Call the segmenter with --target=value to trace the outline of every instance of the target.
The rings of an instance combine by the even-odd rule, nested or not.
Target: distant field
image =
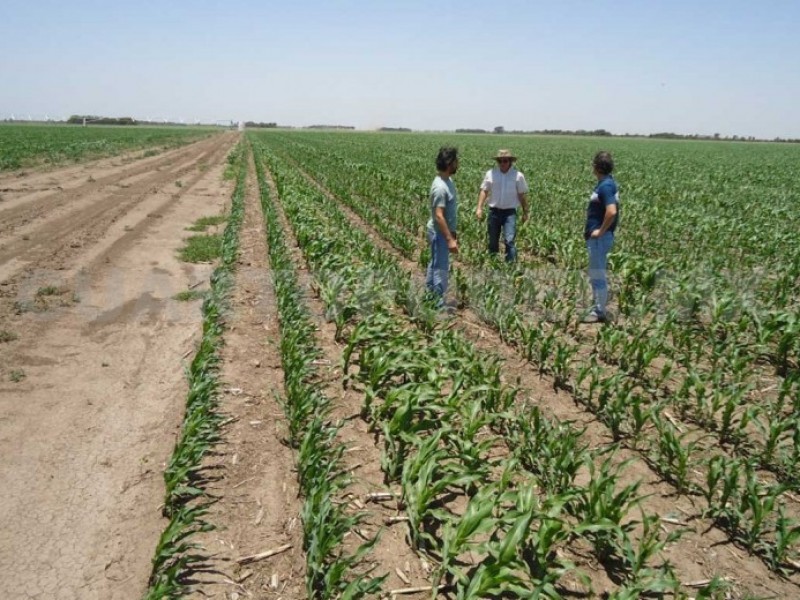
[[[0,125],[0,172],[43,164],[61,164],[114,155],[133,150],[154,148],[165,149],[179,146],[209,135],[219,129],[195,127],[141,127],[95,126],[84,127],[72,125],[4,124]]]

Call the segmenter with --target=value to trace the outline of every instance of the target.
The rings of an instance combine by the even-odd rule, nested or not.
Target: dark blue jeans
[[[505,260],[510,263],[515,261],[517,256],[517,250],[515,245],[516,231],[516,209],[498,209],[490,207],[488,218],[488,245],[490,254],[497,254],[499,251],[499,241],[501,230],[503,233],[503,238],[505,246]]]

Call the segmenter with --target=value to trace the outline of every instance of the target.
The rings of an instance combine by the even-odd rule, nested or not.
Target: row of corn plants
[[[203,470],[203,460],[220,440],[220,428],[224,418],[218,409],[219,379],[219,348],[223,341],[225,318],[239,246],[239,232],[244,213],[245,185],[247,174],[247,153],[245,143],[241,143],[230,153],[229,162],[236,166],[236,184],[232,197],[230,212],[222,241],[220,262],[211,275],[209,291],[202,304],[203,330],[200,346],[186,372],[189,389],[182,429],[164,474],[166,488],[163,513],[170,521],[157,543],[146,599],[178,598],[187,592],[187,575],[205,560],[198,545],[190,540],[195,534],[212,530],[214,526],[205,519],[209,506],[213,502],[205,492],[206,476]]]
[[[332,319],[347,313],[340,338],[347,341],[344,354],[348,383],[364,386],[364,415],[384,442],[382,464],[387,480],[400,483],[413,545],[437,563],[437,584],[456,590],[458,598],[476,598],[494,594],[537,595],[558,598],[557,582],[568,573],[579,575],[573,564],[554,551],[580,539],[588,540],[601,560],[620,565],[624,582],[614,597],[632,597],[641,592],[675,589],[677,583],[667,564],[655,568],[649,564],[672,538],[662,539],[651,515],[635,521],[629,514],[638,505],[637,484],[619,485],[620,468],[611,457],[601,458],[578,446],[579,432],[551,424],[532,407],[512,411],[516,392],[500,383],[498,366],[492,357],[480,355],[457,333],[431,326],[420,292],[413,289],[409,277],[340,213],[320,192],[269,153],[258,151],[275,176],[285,209],[316,279],[318,289]],[[420,326],[416,331],[390,308],[393,303],[406,309]],[[581,468],[592,472],[590,485],[577,485],[573,479]],[[480,564],[469,567],[463,560],[467,552],[483,552]],[[556,447],[549,456],[535,449],[552,444]],[[513,453],[505,443],[513,437]],[[557,444],[565,437],[573,442]]]
[[[342,457],[346,447],[336,438],[340,426],[330,422],[330,401],[325,395],[316,373],[315,361],[321,358],[321,351],[315,342],[315,326],[308,311],[274,202],[267,184],[262,164],[257,162],[261,204],[266,223],[270,262],[278,305],[281,338],[280,342],[285,394],[284,409],[288,423],[288,442],[297,452],[298,478],[304,500],[302,515],[306,561],[306,585],[308,597],[321,600],[337,598],[355,599],[379,594],[385,576],[374,577],[362,566],[364,558],[376,541],[377,537],[350,552],[343,550],[345,535],[358,526],[363,518],[362,514],[349,512],[345,503],[338,501],[350,482],[350,476],[343,467]]]
[[[599,394],[595,406],[584,398],[584,402],[598,413],[616,438],[653,439],[648,433],[657,432],[659,440],[643,450],[645,457],[665,479],[676,484],[680,492],[696,491],[696,485],[689,485],[688,478],[696,469],[691,453],[701,450],[706,456],[710,446],[680,432],[670,421],[659,416],[666,403],[660,394],[653,394],[652,381],[632,382],[629,375],[645,371],[661,353],[661,348],[651,342],[660,338],[653,335],[652,319],[642,321],[642,328],[630,327],[631,333],[606,329],[623,341],[625,351],[620,358],[602,349],[594,352],[624,367],[609,378],[609,369],[603,369],[594,355],[588,364],[577,370],[573,364],[581,351],[580,345],[563,334],[578,327],[575,319],[578,294],[563,294],[564,290],[576,290],[581,283],[568,273],[555,285],[540,291],[527,283],[537,280],[511,271],[493,289],[484,276],[469,286],[465,276],[455,275],[461,292],[473,288],[477,311],[494,325],[506,339],[514,338],[529,358],[538,362],[540,371],[552,374],[557,385],[572,387],[575,378],[597,382],[591,390]],[[717,421],[704,423],[723,438],[734,429],[736,440],[747,440],[760,432],[766,432],[766,444],[739,443],[735,450],[777,473],[789,488],[793,486],[796,471],[793,467],[797,454],[796,417],[788,418],[774,407],[764,413],[755,414],[751,408],[740,408],[749,388],[742,384],[741,372],[746,369],[746,362],[728,359],[724,353],[730,346],[718,343],[722,356],[717,355],[715,367],[730,364],[739,368],[739,379],[716,388],[717,405],[720,398],[726,399]],[[740,505],[754,507],[739,522],[748,522],[761,533],[759,544],[755,544],[753,535],[743,536],[739,529],[728,530],[734,538],[745,542],[750,551],[757,551],[775,570],[782,570],[793,564],[796,523],[784,515],[783,503],[774,501],[785,489],[781,486],[772,486],[772,499],[763,500],[765,483],[743,487],[752,491]],[[535,299],[546,319],[526,325],[523,313],[503,303],[499,297],[511,289],[518,303],[520,298]],[[669,362],[657,370],[654,379],[661,384],[670,375],[674,364],[686,363],[686,359]],[[784,405],[797,382],[791,378],[783,382],[778,401]],[[698,410],[692,418],[703,425],[702,411]],[[760,420],[761,414],[774,415],[774,419]],[[772,538],[780,538],[791,542],[766,542]],[[755,479],[755,471],[743,471]],[[774,507],[765,512],[761,506]],[[510,285],[512,276],[516,285]]]

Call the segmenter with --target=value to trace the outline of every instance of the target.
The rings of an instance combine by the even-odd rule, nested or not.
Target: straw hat
[[[511,151],[507,149],[499,149],[497,155],[493,158],[496,160],[503,158],[511,159],[512,162],[517,160],[517,157],[513,155]]]

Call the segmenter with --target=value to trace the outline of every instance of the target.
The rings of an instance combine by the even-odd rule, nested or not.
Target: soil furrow
[[[166,171],[154,171],[149,177],[130,187],[97,197],[90,195],[80,204],[87,204],[69,211],[64,215],[38,224],[33,230],[18,237],[12,234],[11,239],[0,239],[0,263],[6,263],[5,267],[0,269],[0,280],[7,284],[14,274],[23,268],[30,269],[38,267],[61,269],[74,256],[79,254],[83,248],[104,234],[110,224],[123,216],[138,204],[167,184],[175,182],[175,176],[189,175],[197,161],[209,158],[219,161],[226,150],[218,144],[194,149],[197,153],[193,161],[185,166],[176,174]],[[191,174],[191,182],[199,179],[204,174],[200,172]],[[175,197],[179,197],[185,192],[182,188],[176,187]],[[5,285],[0,293],[7,295],[9,286]]]
[[[240,248],[222,355],[221,380],[224,386],[219,408],[230,422],[222,431],[222,442],[204,466],[221,477],[207,489],[217,500],[210,509],[207,520],[217,529],[193,538],[212,554],[208,560],[210,568],[189,597],[213,597],[215,593],[237,592],[258,597],[271,591],[288,600],[305,598],[304,562],[299,493],[292,450],[283,443],[286,433],[285,419],[277,398],[283,383],[276,302],[267,257],[266,236],[251,156],[245,200],[245,215],[240,234]],[[238,559],[288,545],[290,549],[266,560],[240,565]]]
[[[4,202],[0,207],[0,235],[35,220],[47,217],[55,210],[94,193],[101,193],[105,188],[116,186],[128,179],[145,176],[195,157],[198,151],[215,147],[218,143],[211,137],[157,156],[139,160],[132,164],[117,165],[110,167],[101,162],[94,168],[90,165],[83,165],[80,171],[64,182],[65,176],[59,172],[49,175],[46,181],[41,181],[42,176],[37,174],[19,177],[13,183],[14,188],[5,188]]]

